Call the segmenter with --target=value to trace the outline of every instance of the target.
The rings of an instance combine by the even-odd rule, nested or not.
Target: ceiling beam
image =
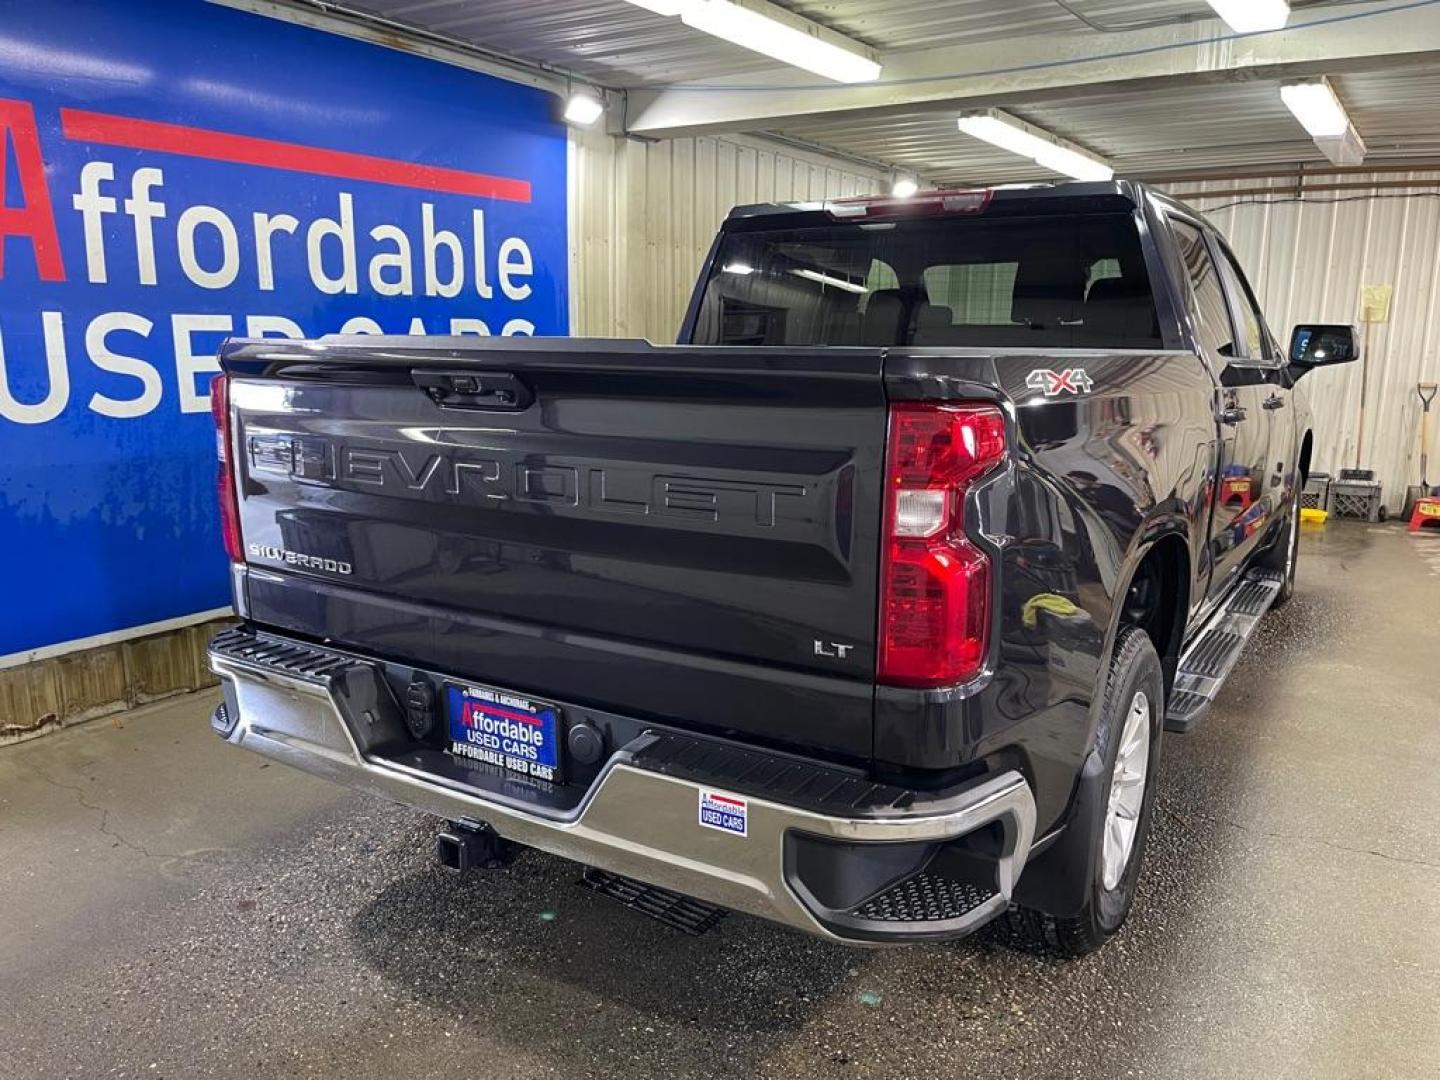
[[[818,85],[813,76],[786,68],[700,83],[628,90],[623,129],[630,134],[661,138],[725,131],[783,129],[788,121],[823,115],[837,118],[882,114],[889,110],[978,108],[1070,98],[1079,93],[1221,81],[1341,73],[1440,60],[1440,0],[1372,0],[1299,12],[1287,30],[1238,37],[1214,19],[1102,36],[1084,33],[1042,35],[882,55],[884,70],[881,83],[850,86]]]

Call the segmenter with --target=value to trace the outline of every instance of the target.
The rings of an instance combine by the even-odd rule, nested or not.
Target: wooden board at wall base
[[[217,681],[209,669],[206,651],[209,639],[235,620],[219,619],[152,635],[0,669],[0,746],[37,737],[76,723],[115,713],[147,702],[215,685]]]

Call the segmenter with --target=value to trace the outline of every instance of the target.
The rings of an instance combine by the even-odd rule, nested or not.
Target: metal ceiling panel
[[[1085,19],[1118,32],[1164,21],[1213,18],[1215,12],[1202,0],[1066,0],[1065,4],[1049,0],[861,0],[787,0],[785,7],[882,50],[910,50],[980,42],[1036,34],[1074,32],[1095,33],[1086,26]]]
[[[1010,109],[1015,115],[1104,156],[1124,175],[1142,176],[1173,172],[1326,162],[1280,99],[1278,82],[1250,81],[1225,84],[1172,88],[1140,94],[1118,91]],[[910,112],[859,119],[820,117],[791,124],[775,134],[801,142],[832,147],[854,155],[914,169],[937,183],[956,185],[1051,179],[1055,175],[963,135],[956,129],[954,112]],[[1332,80],[1369,147],[1370,161],[1440,156],[1440,129],[1433,120],[1440,106],[1440,70],[1413,68],[1336,76]]]
[[[765,71],[774,65],[770,60],[621,0],[354,0],[354,7],[389,20],[621,88]],[[1156,90],[1111,90],[1011,108],[1021,117],[1103,155],[1128,176],[1325,161],[1282,104],[1275,81],[1247,81]],[[786,7],[886,53],[1054,34],[1070,42],[1092,38],[1101,49],[1108,37],[1094,25],[1118,32],[1158,22],[1207,18],[1214,13],[1204,0],[776,0]],[[901,108],[856,119],[820,116],[797,121],[769,134],[870,161],[909,168],[941,184],[1050,179],[1051,174],[959,134],[951,112]],[[1440,73],[1419,68],[1340,75],[1334,80],[1369,147],[1371,160],[1440,155],[1440,131],[1433,119],[1440,104]],[[1297,10],[1325,6],[1334,0],[1294,0]]]
[[[621,0],[357,0],[347,6],[421,30],[445,35],[480,47],[564,69],[615,87],[695,80],[774,68],[773,61]],[[1076,32],[1102,38],[1084,20],[1121,30],[1158,21],[1208,18],[1214,13],[1202,0],[968,0],[775,0],[782,6],[882,51],[900,51],[964,44],[1036,34]]]
[[[570,71],[613,87],[706,78],[773,67],[771,60],[684,26],[677,19],[666,18],[619,0],[407,0],[363,0],[351,6],[412,27],[453,38],[490,50]]]

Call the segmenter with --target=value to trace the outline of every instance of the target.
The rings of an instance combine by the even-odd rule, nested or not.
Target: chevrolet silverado
[[[220,448],[219,500],[239,622],[210,647],[224,695],[211,724],[227,742],[442,817],[441,858],[454,868],[497,863],[521,845],[584,863],[593,883],[654,912],[747,911],[836,941],[874,943],[960,937],[995,919],[1065,955],[1091,951],[1119,929],[1131,905],[1151,820],[1162,735],[1201,721],[1260,617],[1294,591],[1299,500],[1314,444],[1301,376],[1358,355],[1350,326],[1303,326],[1280,348],[1227,242],[1193,210],[1143,185],[1115,181],[738,208],[728,217],[704,264],[676,346],[616,340],[360,336],[227,342],[212,397]]]

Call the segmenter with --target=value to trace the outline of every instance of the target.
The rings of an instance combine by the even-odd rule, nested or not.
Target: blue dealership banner
[[[207,397],[219,343],[228,336],[316,336],[326,333],[564,334],[567,330],[566,138],[551,94],[418,57],[195,0],[51,0],[7,5],[0,31],[0,657],[226,606],[230,599],[214,498],[215,450]]]

